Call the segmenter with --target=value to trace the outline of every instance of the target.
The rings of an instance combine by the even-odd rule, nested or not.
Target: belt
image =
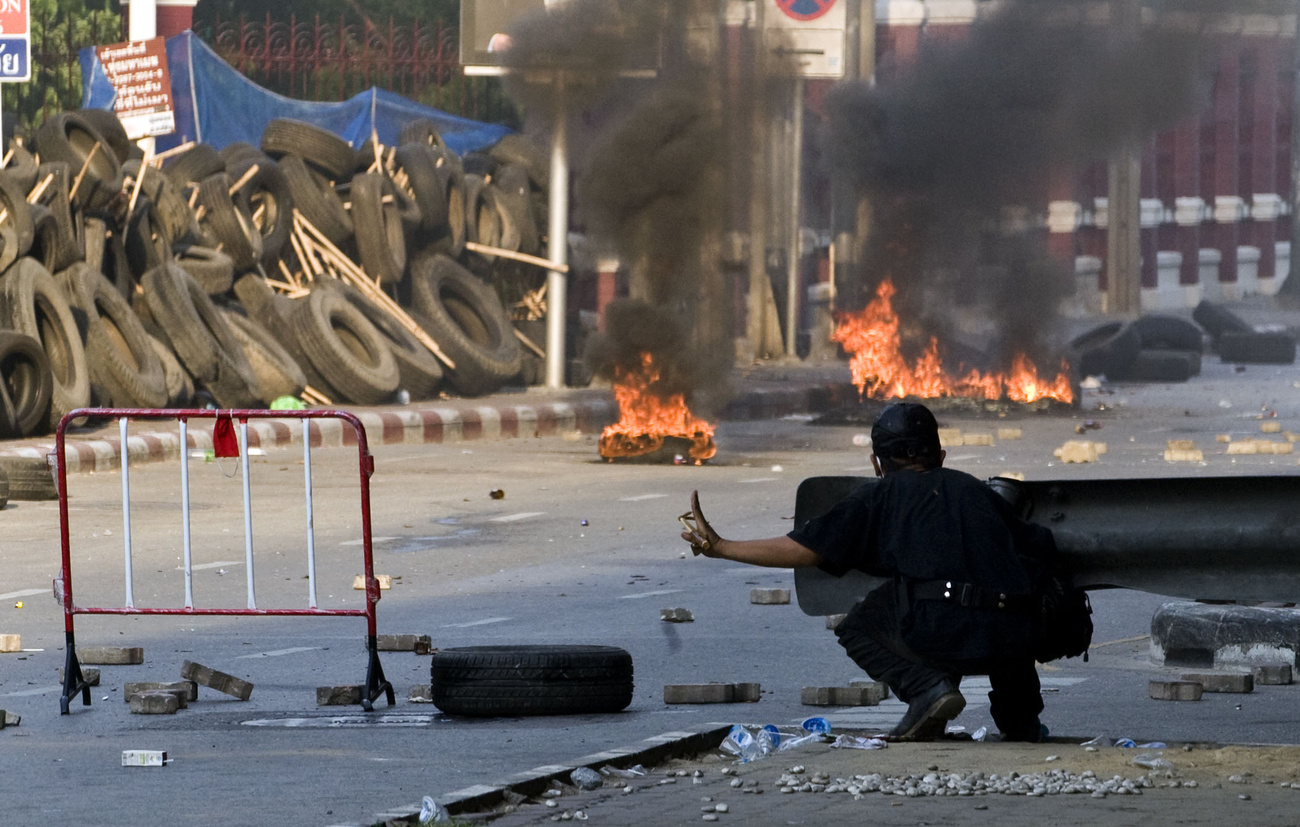
[[[971,608],[1019,611],[1038,609],[1040,603],[1038,594],[1010,594],[982,587],[975,584],[958,582],[951,580],[931,580],[911,583],[910,591],[913,599],[920,600],[937,600]]]

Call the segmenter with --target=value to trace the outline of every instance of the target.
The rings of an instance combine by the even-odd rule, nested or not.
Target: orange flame
[[[608,459],[648,454],[660,448],[666,437],[676,437],[690,441],[689,457],[698,465],[716,455],[716,446],[713,440],[714,426],[690,413],[681,392],[663,396],[655,392],[661,373],[649,353],[642,353],[639,370],[616,367],[613,390],[620,409],[620,420],[604,429],[599,442],[599,455]]]
[[[908,397],[923,398],[958,396],[1031,403],[1048,397],[1068,404],[1074,399],[1066,364],[1062,360],[1060,372],[1052,379],[1039,375],[1038,370],[1023,353],[1014,357],[1010,372],[1005,374],[983,373],[974,369],[955,379],[944,370],[936,338],[932,337],[922,355],[910,365],[900,351],[899,319],[892,306],[892,298],[896,291],[891,282],[885,281],[878,286],[876,298],[857,314],[839,314],[831,340],[840,343],[851,354],[850,368],[854,383],[861,395],[885,399]]]

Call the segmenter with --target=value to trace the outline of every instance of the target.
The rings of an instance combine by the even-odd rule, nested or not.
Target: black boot
[[[907,712],[900,723],[888,734],[892,737],[913,741],[931,741],[943,735],[948,722],[957,716],[965,707],[966,701],[954,684],[948,681],[943,681],[914,698],[910,703]]]

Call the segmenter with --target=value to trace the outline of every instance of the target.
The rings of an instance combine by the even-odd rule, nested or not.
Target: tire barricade
[[[155,615],[223,616],[364,617],[367,623],[366,648],[368,659],[360,705],[367,711],[373,711],[373,702],[383,695],[390,707],[396,702],[393,687],[385,678],[378,656],[376,606],[380,598],[380,584],[374,574],[369,480],[375,468],[363,424],[354,414],[336,410],[292,411],[182,409],[99,409],[76,409],[63,417],[56,430],[55,450],[49,455],[58,489],[62,569],[54,584],[55,595],[64,609],[66,646],[63,690],[60,700],[61,714],[69,714],[72,699],[81,693],[82,705],[90,705],[90,686],[82,673],[75,646],[75,619],[77,615]],[[130,484],[130,464],[126,450],[122,452],[124,595],[123,606],[79,607],[74,600],[65,434],[72,421],[89,416],[118,418],[122,445],[127,445],[127,426],[131,420],[177,420],[182,451],[180,478],[184,583],[184,605],[179,607],[136,607],[133,590]],[[295,419],[301,421],[306,505],[306,543],[308,578],[307,608],[257,609],[253,550],[248,425],[250,419]],[[187,428],[190,419],[211,419],[218,428],[228,425],[237,436],[238,455],[242,474],[247,606],[243,609],[195,606],[191,541]],[[363,609],[319,609],[316,590],[315,536],[312,497],[310,421],[325,418],[344,420],[355,431],[360,485],[360,516],[365,596]]]

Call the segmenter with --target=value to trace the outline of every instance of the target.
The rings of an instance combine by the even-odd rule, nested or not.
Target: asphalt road
[[[816,426],[798,417],[780,421],[721,424],[718,458],[704,467],[617,465],[598,460],[593,436],[377,448],[373,493],[376,572],[396,578],[378,606],[380,632],[430,634],[436,647],[512,643],[596,643],[623,646],[634,655],[637,693],[623,714],[539,719],[453,720],[405,699],[410,686],[428,681],[428,657],[385,652],[382,665],[398,691],[398,705],[367,717],[357,708],[317,708],[316,686],[358,683],[364,678],[363,621],[353,618],[78,617],[77,643],[144,646],[144,665],[106,668],[92,704],[60,717],[55,670],[63,664],[63,617],[47,591],[59,564],[57,511],[52,503],[13,503],[0,516],[0,633],[21,633],[25,653],[0,655],[0,706],[22,716],[22,726],[3,730],[7,824],[91,821],[101,824],[366,823],[388,808],[704,721],[789,724],[824,710],[799,705],[802,686],[841,684],[860,676],[820,619],[793,606],[751,606],[748,591],[755,586],[792,586],[792,573],[682,557],[676,517],[699,488],[707,514],[724,536],[755,537],[787,531],[798,481],[815,474],[870,474],[865,449],[853,443],[866,426]],[[1214,435],[1257,436],[1263,420],[1300,433],[1300,369],[1251,367],[1241,374],[1209,357],[1202,376],[1183,386],[1123,386],[1088,392],[1079,411],[994,418],[942,415],[943,424],[981,432],[1020,426],[1023,439],[949,451],[949,464],[980,476],[1019,470],[1032,479],[1298,473],[1297,455],[1226,456]],[[1056,735],[1250,743],[1300,743],[1299,687],[1264,687],[1247,696],[1209,696],[1194,706],[1148,701],[1147,680],[1166,673],[1149,659],[1149,621],[1160,596],[1115,591],[1093,593],[1097,628],[1092,657],[1045,666],[1046,722]],[[252,477],[257,605],[302,607],[307,594],[301,455],[295,448],[255,460]],[[192,463],[195,599],[201,605],[245,606],[246,571],[238,475],[231,463]],[[132,468],[133,589],[136,605],[179,605],[183,593],[177,465]],[[360,570],[356,454],[337,449],[314,454],[318,593],[322,607],[356,607],[362,595],[350,585]],[[78,605],[121,605],[124,590],[120,478],[102,474],[72,480],[73,572]],[[257,687],[247,703],[201,689],[199,701],[174,716],[131,716],[120,695],[126,680],[176,680],[184,658],[245,677]],[[764,693],[757,705],[670,706],[661,703],[664,683],[758,681]],[[826,714],[837,728],[889,726],[903,708],[891,700],[879,707]],[[1051,449],[1078,437],[1104,440],[1110,449],[1096,464],[1062,466]],[[122,749],[166,749],[174,762],[162,769],[122,769]],[[956,722],[971,730],[991,722],[976,678],[965,684],[970,705]],[[1161,458],[1168,439],[1195,439],[1206,462],[1168,464]],[[691,608],[695,622],[669,625],[658,619],[664,607]],[[1101,425],[1081,437],[1074,430],[1086,421]]]

